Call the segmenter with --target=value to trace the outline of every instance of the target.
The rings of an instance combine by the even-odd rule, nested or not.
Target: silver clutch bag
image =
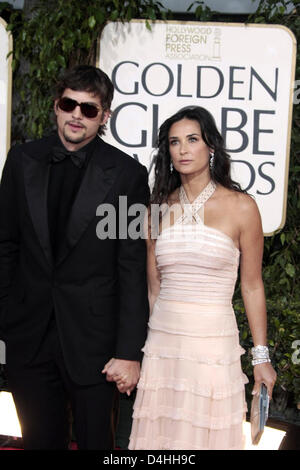
[[[266,422],[268,418],[269,404],[269,399],[267,391],[267,387],[263,384],[261,384],[259,394],[254,396],[252,400],[251,409],[250,419],[251,427],[251,434],[252,444],[257,445],[259,442],[263,433]]]

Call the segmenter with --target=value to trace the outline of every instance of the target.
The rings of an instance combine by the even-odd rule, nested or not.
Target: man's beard
[[[73,143],[80,143],[84,141],[86,137],[86,132],[79,136],[72,136],[68,135],[64,127],[63,133],[64,139],[65,137],[66,142]]]

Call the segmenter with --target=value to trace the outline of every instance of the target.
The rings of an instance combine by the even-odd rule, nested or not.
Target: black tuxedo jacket
[[[145,240],[128,238],[98,239],[96,229],[101,217],[97,216],[97,208],[101,203],[110,204],[115,208],[117,232],[119,213],[119,195],[127,196],[128,207],[135,203],[148,204],[149,192],[146,169],[132,158],[98,138],[93,152],[71,211],[65,238],[62,242],[55,263],[52,254],[48,225],[47,198],[51,150],[56,135],[11,148],[3,172],[0,191],[0,335],[6,343],[7,363],[19,367],[33,359],[42,341],[54,310],[59,335],[67,368],[73,380],[82,385],[96,383],[106,378],[100,373],[104,365],[111,357],[140,361],[146,335],[148,316],[148,305],[146,279],[146,255]]]

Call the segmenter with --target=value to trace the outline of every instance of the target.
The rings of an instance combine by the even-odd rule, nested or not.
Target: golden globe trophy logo
[[[232,177],[255,198],[261,213],[264,233],[269,236],[285,224],[292,109],[293,105],[296,41],[290,30],[279,25],[255,25],[169,21],[153,23],[149,32],[144,21],[135,20],[129,23],[111,23],[105,26],[99,42],[98,64],[111,78],[115,88],[114,100],[112,104],[113,112],[105,140],[131,155],[148,168],[150,185],[153,180],[153,161],[159,127],[168,117],[187,106],[202,106],[211,112],[224,139],[232,161]]]

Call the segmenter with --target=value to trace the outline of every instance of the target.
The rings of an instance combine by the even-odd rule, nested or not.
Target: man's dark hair
[[[71,69],[65,71],[56,84],[55,99],[60,99],[63,94],[65,89],[69,88],[75,91],[85,91],[93,94],[99,97],[103,111],[110,111],[111,103],[113,98],[114,90],[113,84],[105,72],[96,67],[89,65],[78,65]],[[100,135],[104,134],[105,127],[104,125],[99,127],[99,133]]]

